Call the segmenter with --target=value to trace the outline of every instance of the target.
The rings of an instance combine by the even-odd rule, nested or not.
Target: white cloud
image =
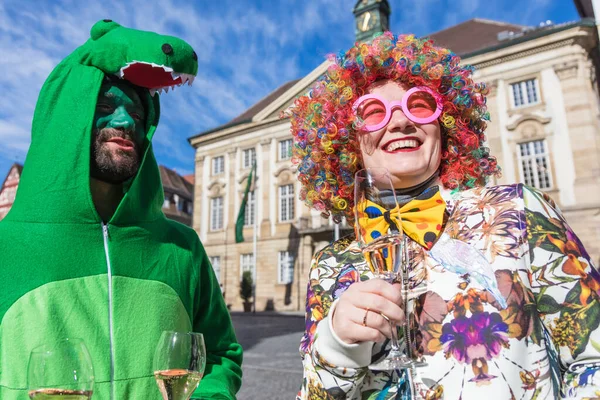
[[[29,145],[30,139],[30,130],[27,126],[23,127],[21,122],[1,119],[0,122],[0,143],[3,143],[3,146],[0,146],[0,155],[1,155],[10,160],[21,161]]]
[[[127,26],[179,36],[187,40],[198,51],[200,67],[199,75],[194,88],[179,88],[178,92],[163,96],[163,118],[157,134],[157,146],[164,145],[168,151],[162,152],[174,162],[189,162],[190,150],[186,139],[200,130],[207,129],[225,122],[241,112],[283,79],[290,79],[298,75],[298,68],[289,61],[282,62],[284,70],[278,71],[279,60],[286,56],[274,50],[276,57],[267,57],[260,45],[272,38],[281,27],[280,22],[267,14],[255,10],[245,13],[237,7],[229,7],[227,14],[203,12],[202,7],[195,9],[191,4],[169,0],[154,1],[134,0],[126,7],[119,1],[78,2],[66,0],[62,2],[30,3],[12,2],[0,4],[0,84],[3,95],[0,99],[0,130],[3,144],[2,157],[21,158],[27,148],[32,117],[40,88],[54,66],[63,58],[89,37],[89,29],[100,18],[110,18]],[[247,37],[253,34],[252,40],[247,42],[250,52],[234,43]],[[253,75],[261,75],[264,80],[253,79]],[[180,129],[181,125],[196,128]]]

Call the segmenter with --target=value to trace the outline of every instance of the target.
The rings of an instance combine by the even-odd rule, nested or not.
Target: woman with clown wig
[[[314,254],[310,271],[306,311],[306,329],[300,347],[305,373],[298,399],[473,399],[478,398],[513,399],[597,397],[600,392],[600,276],[587,253],[553,201],[546,194],[525,185],[486,186],[489,177],[499,176],[499,167],[485,146],[484,132],[489,115],[486,108],[486,85],[472,81],[473,67],[460,65],[460,57],[428,40],[384,33],[369,43],[358,43],[345,53],[331,57],[331,65],[306,96],[299,97],[287,111],[294,140],[293,157],[302,187],[300,195],[307,205],[338,223],[344,218],[354,224],[354,173],[361,168],[383,167],[388,169],[402,213],[407,240],[409,277],[407,287],[425,284],[428,290],[416,298],[414,310],[405,316],[400,286],[373,278],[353,234],[337,241]],[[400,325],[410,320],[417,354],[427,365],[406,370],[374,371],[367,368],[388,354],[391,333],[388,320]]]

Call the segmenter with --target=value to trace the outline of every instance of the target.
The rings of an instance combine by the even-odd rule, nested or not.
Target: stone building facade
[[[491,184],[523,182],[547,191],[557,202],[595,261],[600,263],[600,112],[596,75],[598,36],[595,22],[586,19],[562,25],[551,25],[532,28],[486,20],[474,19],[430,35],[439,44],[449,47],[462,56],[463,62],[476,66],[476,80],[487,82],[491,89],[487,105],[492,118],[487,131],[488,145],[503,169],[503,176]],[[239,287],[242,270],[252,270],[256,279],[256,309],[299,310],[304,308],[308,272],[312,255],[334,238],[333,224],[306,208],[298,198],[300,187],[290,160],[291,139],[289,121],[279,119],[280,112],[306,91],[327,68],[326,61],[302,79],[286,83],[229,123],[190,138],[191,145],[196,149],[193,228],[197,230],[225,292],[226,301],[235,310],[242,310]],[[257,163],[257,178],[248,204],[243,243],[235,243],[235,224],[249,172],[255,158]],[[256,262],[254,262],[254,224],[256,220]],[[342,234],[353,232],[346,226],[342,226]],[[357,7],[371,5],[366,1],[357,3]],[[369,11],[374,13],[386,11],[371,7]],[[366,27],[382,31],[386,26]],[[359,22],[361,10],[354,9]],[[357,31],[366,25],[357,22]]]

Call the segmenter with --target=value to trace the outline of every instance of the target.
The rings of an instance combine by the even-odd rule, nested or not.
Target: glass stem
[[[401,354],[398,338],[398,330],[396,324],[392,321],[390,321],[391,335],[391,347],[390,356],[397,356]]]
[[[403,261],[401,267],[401,276],[402,280],[401,284],[402,288],[402,298],[403,308],[405,316],[404,322],[402,325],[404,337],[406,348],[406,355],[410,357],[411,351],[411,343],[409,323],[410,313],[408,309],[408,292],[409,294],[408,285],[408,278],[409,280],[408,268],[410,264],[410,258],[408,246],[408,239],[405,235],[403,238]]]

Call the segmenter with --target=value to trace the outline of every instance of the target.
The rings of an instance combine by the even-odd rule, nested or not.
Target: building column
[[[503,79],[498,79],[497,82],[496,98],[497,106],[497,114],[500,137],[501,144],[502,158],[501,163],[502,173],[506,182],[510,184],[515,183],[521,179],[515,170],[513,156],[515,149],[510,146],[509,141],[509,136],[510,134],[507,128],[508,122],[508,108],[507,87]]]
[[[312,236],[306,234],[301,236],[297,262],[298,270],[295,277],[297,281],[297,310],[299,311],[303,310],[306,304],[307,288],[309,280],[309,275],[313,254],[315,250]]]
[[[195,199],[194,203],[200,207],[194,207],[193,225],[199,236],[202,241],[206,241],[208,228],[208,196],[206,185],[207,179],[206,181],[207,169],[205,164],[206,157],[203,155],[196,154],[195,161],[196,168],[195,175],[195,183],[194,181],[195,188],[194,195]]]
[[[238,170],[236,154],[237,149],[231,149],[233,150],[228,150],[225,156],[225,171],[226,183],[224,203],[224,226],[227,231],[227,241],[230,241],[229,236],[229,215],[232,215],[233,224],[235,227],[236,209],[231,210],[231,204],[236,203],[237,196],[236,195],[236,186],[237,170]]]
[[[555,181],[559,194],[559,201],[562,207],[576,204],[576,200],[574,191],[575,171],[573,156],[573,151],[571,144],[564,99],[560,80],[553,68],[546,68],[541,71],[541,83],[548,114],[552,117],[551,126],[553,138],[551,152],[558,156],[554,158],[556,175]]]
[[[578,206],[585,204],[600,204],[600,163],[599,159],[600,153],[600,123],[598,111],[599,107],[598,98],[593,86],[587,77],[594,75],[592,61],[584,57],[574,58],[566,62],[555,64],[553,68],[560,82],[564,101],[569,112],[566,116],[566,121],[569,131],[569,142],[573,150],[574,188],[575,197]]]
[[[257,175],[259,178],[258,185],[255,189],[256,207],[257,207],[256,214],[258,225],[258,238],[261,238],[265,233],[263,230],[263,224],[269,224],[269,216],[268,207],[270,206],[269,199],[269,186],[272,181],[272,163],[273,163],[271,147],[272,142],[270,138],[260,141],[258,148],[259,150],[257,157]]]
[[[268,179],[265,179],[265,195],[264,197],[267,208],[265,212],[267,227],[269,230],[271,238],[276,234],[276,213],[277,207],[276,200],[277,198],[275,189],[277,180],[274,174],[276,171],[278,157],[277,148],[277,139],[273,138],[270,142],[269,153],[270,153],[269,172]]]
[[[265,207],[268,207],[268,188],[270,172],[269,163],[269,156],[271,139],[264,139],[259,142],[256,147],[256,161],[257,165],[256,169],[257,179],[254,187],[255,201],[255,221],[257,233],[256,253],[254,255],[255,259],[256,277],[256,310],[258,311],[264,308],[267,300],[273,292],[273,287],[269,285],[269,281],[264,275],[266,271],[269,271],[272,264],[272,255],[268,253],[268,248],[260,240],[265,232],[262,230],[264,221],[268,224],[268,220],[263,221],[263,215],[268,215],[265,211]],[[268,266],[264,269],[262,266]]]
[[[231,227],[227,224],[228,220],[224,218],[225,239],[223,256],[222,269],[223,282],[226,292],[226,296],[225,300],[226,304],[235,304],[238,298],[239,282],[237,275],[238,270],[236,266],[239,261],[239,257],[235,245],[235,224]],[[224,213],[229,214],[231,203],[235,203],[236,195],[236,180],[238,165],[236,156],[238,149],[234,148],[226,152],[225,157],[225,169],[224,173],[226,182],[225,192],[227,201],[224,202]]]

